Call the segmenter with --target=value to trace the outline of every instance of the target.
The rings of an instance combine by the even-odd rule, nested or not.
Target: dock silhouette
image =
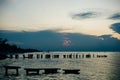
[[[14,57],[15,59],[19,59],[20,58],[20,55],[23,59],[84,59],[84,58],[107,58],[107,55],[104,54],[89,54],[89,53],[88,54],[85,54],[83,53],[83,54],[79,54],[79,53],[65,53],[66,54],[40,53],[38,54],[37,53],[35,54],[33,53],[33,54],[30,53],[30,54],[14,54],[12,55],[10,54],[10,55],[7,55],[7,58],[13,59]],[[21,55],[22,55],[22,56]]]

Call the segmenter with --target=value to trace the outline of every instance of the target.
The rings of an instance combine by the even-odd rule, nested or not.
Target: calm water
[[[41,53],[30,53],[35,55],[33,59],[23,59],[21,54],[21,58],[17,59],[12,59],[0,60],[0,80],[120,80],[120,52],[65,52],[56,52],[52,53],[51,51],[51,54],[58,54],[62,56],[62,55],[67,54],[75,54],[73,53],[80,55],[85,54],[83,55],[89,54],[93,55],[94,53],[94,58],[93,56],[90,58],[81,58],[83,57],[68,59],[64,59],[61,57],[58,59],[38,59],[36,58],[36,54],[41,54]],[[54,68],[71,69],[80,69],[80,74],[63,74],[62,71],[58,71],[61,73],[53,74],[44,74],[36,75],[26,76],[26,74],[24,68],[29,68],[27,67],[36,68],[46,68],[50,67]],[[5,76],[4,75],[5,69],[4,71],[3,65],[14,65],[23,67],[19,70],[20,75],[18,76],[13,75]],[[108,56],[107,58],[97,58],[96,55],[97,55],[100,54],[104,55],[104,54]],[[9,70],[9,74],[15,73],[15,71],[13,70]],[[43,53],[42,54],[46,54],[47,53]]]

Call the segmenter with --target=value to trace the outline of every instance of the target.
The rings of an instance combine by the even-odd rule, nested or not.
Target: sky
[[[47,30],[51,31],[55,31],[57,34],[60,33],[63,35],[65,34],[69,35],[74,34],[74,35],[79,34],[79,35],[83,34],[97,37],[105,35],[110,35],[109,37],[111,40],[111,37],[116,39],[120,40],[120,4],[120,0],[0,0],[0,30],[8,31],[8,32],[11,31],[24,32],[28,32],[32,33],[45,31],[46,32]],[[64,38],[63,46],[64,45],[69,46],[71,42],[69,39],[71,38]],[[40,36],[43,37],[44,37],[44,35]],[[3,35],[0,37],[4,37]]]

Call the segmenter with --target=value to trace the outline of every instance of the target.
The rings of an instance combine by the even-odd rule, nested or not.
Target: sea
[[[26,56],[30,54],[33,54],[33,57],[29,59],[27,58],[23,58],[23,54],[19,54],[19,58],[18,59],[12,58],[8,58],[4,60],[0,60],[0,80],[120,80],[120,52],[34,52],[32,53],[24,53],[25,57]],[[60,70],[58,70],[58,73],[52,74],[43,74],[41,71],[39,75],[26,75],[26,70],[25,72],[24,68],[60,68]],[[5,68],[2,66],[18,66],[22,67],[19,70],[19,74],[18,76],[14,75],[16,71],[11,69],[9,71],[8,69],[8,74],[6,77],[5,72]],[[80,70],[79,74],[70,73],[66,74],[64,73],[63,69],[80,69]],[[39,54],[44,56],[38,57],[35,56]],[[59,56],[53,57],[55,55],[60,55]],[[86,55],[90,55],[88,56],[86,58]],[[45,56],[46,54],[47,56],[46,58]],[[72,55],[72,57],[70,56],[68,55]],[[64,56],[65,55],[67,56]]]

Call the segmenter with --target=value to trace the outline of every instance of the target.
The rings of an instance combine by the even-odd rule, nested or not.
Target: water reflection
[[[109,52],[103,53],[102,52],[100,53],[94,52],[94,57],[94,59],[91,55],[92,58],[82,58],[82,55],[81,55],[79,59],[78,60],[78,56],[77,57],[77,59],[70,57],[72,56],[67,56],[73,59],[38,59],[33,56],[35,58],[31,59],[25,59],[21,58],[15,59],[8,59],[0,61],[0,79],[3,80],[3,79],[6,80],[24,80],[116,80],[120,79],[120,75],[119,77],[120,71],[120,54],[118,53]],[[36,75],[26,76],[26,72],[25,72],[24,68],[32,68],[30,67],[35,68],[53,68],[70,69],[80,69],[80,74],[63,74],[62,70],[61,72],[60,70],[59,73],[53,74],[44,74]],[[19,70],[20,75],[18,76],[11,75],[6,77],[4,75],[3,77],[4,70],[3,65],[7,65],[6,64],[17,66],[21,66],[20,72]],[[95,57],[95,56],[99,54],[104,54],[108,56],[107,58],[99,58]],[[14,73],[14,71],[10,71],[10,73]],[[82,54],[78,53],[77,53],[77,55]],[[84,54],[88,54],[89,53],[84,53]],[[53,57],[57,57],[59,56],[55,56]],[[64,54],[63,52],[62,56]],[[45,56],[48,57],[50,56]],[[82,53],[83,54],[83,51]]]

